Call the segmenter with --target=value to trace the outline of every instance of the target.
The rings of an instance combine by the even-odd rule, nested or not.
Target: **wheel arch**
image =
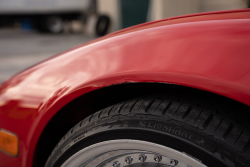
[[[49,122],[44,129],[42,133],[36,146],[33,162],[33,166],[42,167],[53,149],[62,137],[76,124],[83,119],[101,109],[120,102],[138,97],[147,96],[175,96],[178,100],[178,96],[179,97],[198,100],[200,104],[208,105],[212,107],[215,106],[219,108],[213,108],[213,110],[217,110],[222,108],[225,110],[236,111],[240,114],[243,114],[250,110],[249,106],[223,96],[213,93],[194,88],[184,86],[162,83],[142,82],[140,83],[124,83],[110,86],[98,89],[82,95],[73,100],[67,104],[56,113]],[[231,104],[225,109],[223,108],[224,104]],[[47,138],[53,134],[54,138]],[[46,148],[47,149],[40,150],[40,148]],[[241,121],[236,119],[235,121]]]

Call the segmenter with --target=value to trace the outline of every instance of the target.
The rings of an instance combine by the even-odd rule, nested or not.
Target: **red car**
[[[201,167],[206,166],[217,167],[230,166],[235,167],[250,166],[250,47],[250,9],[242,10],[215,12],[183,16],[147,23],[122,30],[106,36],[40,63],[18,74],[1,85],[0,91],[0,167],[55,167],[59,166],[66,167],[84,166],[89,167],[135,167],[152,166]]]

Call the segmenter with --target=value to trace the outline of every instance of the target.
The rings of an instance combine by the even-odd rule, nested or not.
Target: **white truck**
[[[90,7],[91,0],[0,0],[0,24],[2,24],[16,20],[29,19],[32,23],[38,30],[53,33],[59,33],[63,31],[63,24],[64,20],[70,20],[77,19],[82,16],[83,16],[86,11]]]

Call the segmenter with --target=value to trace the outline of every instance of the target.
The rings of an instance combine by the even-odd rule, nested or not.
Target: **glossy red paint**
[[[0,92],[0,127],[13,132],[18,135],[20,142],[20,151],[18,157],[11,157],[0,152],[0,167],[6,166],[29,167],[32,165],[33,156],[37,141],[45,126],[55,113],[62,108],[65,104],[82,95],[93,90],[115,84],[127,82],[157,82],[177,84],[196,88],[216,93],[236,100],[250,106],[250,49],[249,45],[250,41],[250,10],[236,11],[217,13],[198,15],[192,17],[199,17],[203,16],[203,19],[192,21],[175,22],[175,24],[169,25],[161,25],[150,26],[151,23],[147,23],[148,28],[138,26],[113,34],[50,59],[28,69],[20,73],[2,85]],[[231,15],[224,18],[222,17],[225,13]],[[152,24],[160,24],[161,20]],[[245,13],[244,16],[238,13]],[[186,17],[192,20],[191,16]]]

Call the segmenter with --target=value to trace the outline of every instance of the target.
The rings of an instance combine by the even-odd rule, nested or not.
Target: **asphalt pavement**
[[[16,73],[29,67],[56,54],[63,52],[69,49],[92,40],[94,39],[94,37],[88,36],[81,33],[66,33],[57,35],[49,34],[41,34],[37,32],[24,32],[18,29],[0,29],[0,83],[8,79]]]

